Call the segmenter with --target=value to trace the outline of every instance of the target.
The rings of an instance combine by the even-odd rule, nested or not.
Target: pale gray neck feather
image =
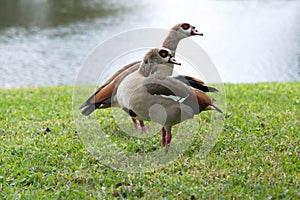
[[[165,39],[163,43],[163,47],[166,48],[170,49],[175,56],[175,51],[176,51],[178,44],[181,39],[183,39],[183,35],[181,33],[174,31],[170,31],[168,35]]]
[[[180,40],[184,38],[183,34],[180,33],[176,31],[170,31],[168,35],[165,39],[163,43],[163,47],[166,48],[170,49],[173,55],[174,56],[175,56],[176,50],[178,45],[180,41]],[[162,68],[158,70],[158,73],[161,74],[168,76],[172,75],[174,67],[174,64],[168,63],[164,65],[166,65],[169,66],[165,69],[161,67],[159,68]]]
[[[172,75],[173,73],[174,65],[170,63],[165,63],[167,64],[159,64],[157,67],[157,71],[156,73],[161,75],[168,76]]]
[[[147,77],[151,74],[155,74],[153,73],[157,72],[157,63],[145,63],[145,61],[143,61],[140,66],[138,72],[139,70],[139,73],[145,77]]]

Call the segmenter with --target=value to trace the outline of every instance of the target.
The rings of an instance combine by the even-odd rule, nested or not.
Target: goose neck
[[[166,48],[170,49],[171,50],[174,55],[179,42],[182,38],[182,37],[179,32],[174,31],[170,31],[168,35],[165,39],[163,43],[163,47]]]
[[[144,61],[143,61],[140,66],[138,72],[139,70],[139,72],[142,76],[147,77],[151,74],[155,73],[157,70],[156,64],[154,63],[147,63]]]

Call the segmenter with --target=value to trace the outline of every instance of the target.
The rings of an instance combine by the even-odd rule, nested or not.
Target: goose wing
[[[201,80],[190,76],[180,75],[176,76],[174,78],[196,89],[198,89],[204,92],[218,92],[218,90],[216,88],[207,86],[208,85],[205,85],[204,81]]]
[[[92,94],[80,107],[82,115],[88,115],[92,113],[95,109],[102,108],[106,108],[111,106],[113,100],[112,96],[114,92],[118,87],[121,81],[127,76],[138,69],[140,61],[137,61],[127,65],[118,71],[109,79]]]
[[[185,99],[180,103],[190,106],[193,110],[195,114],[197,114],[204,110],[217,110],[218,112],[222,112],[220,109],[213,105],[213,99],[202,91],[197,89],[193,89],[188,86],[181,81],[178,80],[172,77],[166,76],[164,76],[156,74],[145,79],[143,83],[148,93],[152,94],[153,95],[163,95],[179,97]]]

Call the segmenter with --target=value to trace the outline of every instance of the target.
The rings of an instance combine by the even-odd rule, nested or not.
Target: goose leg
[[[131,118],[136,132],[138,132],[138,128],[137,123],[135,118]]]
[[[166,143],[166,131],[164,127],[162,127],[162,146],[165,147]]]
[[[167,153],[171,142],[172,136],[172,135],[171,131],[167,131],[166,133],[165,140],[165,144],[166,142],[165,147],[165,153]]]
[[[140,125],[143,133],[146,133],[146,127],[144,123],[144,121],[140,120],[139,121]]]

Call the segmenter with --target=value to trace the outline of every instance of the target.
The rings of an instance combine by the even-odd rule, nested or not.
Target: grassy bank
[[[196,151],[201,138],[196,141],[185,154],[165,168],[151,173],[139,174],[130,174],[123,172],[114,171],[101,165],[101,161],[96,160],[87,152],[76,131],[71,112],[72,92],[72,87],[43,87],[35,89],[0,89],[0,198],[13,199],[108,199],[116,197],[121,198],[142,198],[147,199],[164,197],[182,199],[232,198],[253,199],[300,199],[300,191],[300,82],[292,83],[229,84],[225,86],[227,94],[227,109],[224,129],[212,151],[204,158],[199,157]]]

